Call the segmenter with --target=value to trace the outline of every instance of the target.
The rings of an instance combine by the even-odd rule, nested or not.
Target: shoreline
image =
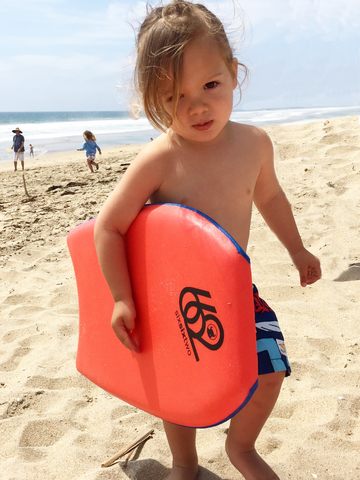
[[[48,166],[51,164],[59,164],[77,162],[82,160],[86,163],[86,156],[85,151],[65,151],[67,152],[52,153],[38,157],[30,158],[25,158],[25,171],[44,166]],[[97,158],[100,162],[112,156],[118,155],[125,152],[131,152],[143,147],[145,143],[140,144],[128,144],[102,148],[102,155],[97,154]],[[0,162],[0,171],[13,171],[14,167],[14,161],[12,160]],[[18,172],[22,171],[21,168],[21,162],[18,162]]]
[[[300,108],[265,110],[234,110],[231,117],[232,121],[256,126],[262,128],[269,127],[273,125],[284,126],[299,125],[323,121],[330,118],[338,118],[355,115],[360,119],[360,106],[334,107]],[[46,157],[60,153],[67,155],[83,144],[82,134],[75,134],[64,131],[62,136],[58,137],[59,131],[53,131],[54,136],[49,135],[45,138],[39,137],[39,131],[33,139],[34,132],[41,127],[47,131],[50,124],[39,124],[37,128],[36,123],[28,126],[29,132],[25,127],[25,161],[29,160],[29,153],[28,144],[32,143],[37,154],[42,157]],[[128,130],[121,130],[124,126],[122,123],[124,119],[118,118],[120,131],[103,133],[104,126],[96,114],[102,112],[94,112],[95,117],[87,120],[91,130],[97,133],[98,143],[102,149],[107,148],[114,148],[118,145],[132,145],[146,143],[160,134],[149,125],[145,129],[143,123],[137,124],[137,128],[133,128],[138,120],[129,120],[136,123]],[[11,145],[11,134],[5,138],[5,128],[11,130],[11,126],[0,125],[0,135],[2,139],[0,143],[0,165],[4,162],[12,162],[13,154],[5,154],[3,150]],[[77,127],[71,126],[72,131],[84,129],[84,124]],[[17,124],[24,124],[19,117]],[[61,128],[61,124],[57,128]]]
[[[85,159],[85,152],[83,151],[78,152],[77,150],[67,150],[54,153],[52,152],[48,152],[38,157],[30,158],[29,157],[25,158],[25,170],[33,167],[46,165],[51,161],[60,163],[74,161],[81,161],[81,155],[83,155]],[[336,120],[344,118],[350,118],[347,116],[341,116],[339,117],[334,117],[314,119],[310,121],[298,120],[287,122],[270,124],[258,125],[258,128],[262,128],[267,131],[269,131],[273,128],[282,127],[295,127],[315,124],[330,120]],[[132,151],[140,146],[144,146],[147,142],[142,142],[140,143],[129,143],[106,147],[102,147],[102,156],[104,159],[106,155],[115,155],[124,150]],[[13,160],[6,160],[4,161],[0,161],[0,171],[13,170]],[[360,126],[360,114],[354,114],[353,117],[357,117]],[[97,158],[101,160],[101,156],[97,153]],[[357,109],[357,107],[348,107],[351,108]]]

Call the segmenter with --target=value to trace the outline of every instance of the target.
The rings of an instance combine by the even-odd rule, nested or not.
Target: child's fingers
[[[307,271],[299,271],[300,279],[300,283],[302,287],[306,287],[308,283],[308,275]]]
[[[138,346],[131,335],[130,331],[128,330],[122,321],[117,321],[112,324],[115,333],[117,337],[121,342],[124,346],[134,353],[139,353],[139,348]]]
[[[320,262],[319,264],[308,268],[306,271],[299,272],[300,274],[300,280],[301,286],[305,287],[307,285],[313,284],[321,278],[321,273]]]
[[[306,286],[314,283],[321,278],[321,267],[319,259],[304,248],[296,254],[291,257],[299,273],[301,286],[306,287]]]
[[[133,353],[139,353],[139,348],[132,336],[131,332],[135,327],[135,320],[136,314],[134,309],[127,304],[122,302],[115,302],[114,310],[111,322],[112,326],[117,337],[123,344],[126,348],[130,349]]]
[[[307,279],[308,284],[312,284],[314,283],[321,278],[322,274],[320,266],[312,269],[309,269],[308,276],[308,281]]]

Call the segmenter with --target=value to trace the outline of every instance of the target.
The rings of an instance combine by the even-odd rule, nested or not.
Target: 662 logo
[[[185,345],[189,352],[188,339],[196,360],[199,361],[199,358],[196,347],[196,340],[207,348],[211,350],[217,350],[222,346],[224,339],[224,330],[222,324],[215,314],[217,313],[216,309],[213,305],[209,304],[207,299],[211,299],[211,295],[208,291],[191,287],[186,287],[180,292],[179,303],[179,307],[184,324],[187,336],[182,332]],[[180,330],[184,330],[183,326],[178,318]]]

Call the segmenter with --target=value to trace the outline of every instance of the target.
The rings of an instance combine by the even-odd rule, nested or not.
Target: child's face
[[[188,141],[203,142],[214,140],[222,132],[230,117],[233,105],[233,91],[237,85],[237,59],[234,60],[231,73],[221,54],[217,43],[210,39],[199,38],[193,41],[185,48],[183,58],[183,73],[180,85],[180,96],[177,107],[177,118],[173,122],[170,128],[179,135]],[[172,117],[172,102],[173,86],[172,81],[168,80],[164,82],[164,91],[163,98],[165,111]]]

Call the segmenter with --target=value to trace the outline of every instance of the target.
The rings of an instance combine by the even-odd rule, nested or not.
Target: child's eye
[[[205,86],[204,88],[207,89],[211,89],[215,88],[218,84],[218,82],[214,81],[210,82],[208,82]]]
[[[166,101],[166,102],[171,103],[173,100],[173,96],[171,96],[167,98]],[[182,94],[179,95],[179,101],[182,97],[183,98],[184,95]]]

